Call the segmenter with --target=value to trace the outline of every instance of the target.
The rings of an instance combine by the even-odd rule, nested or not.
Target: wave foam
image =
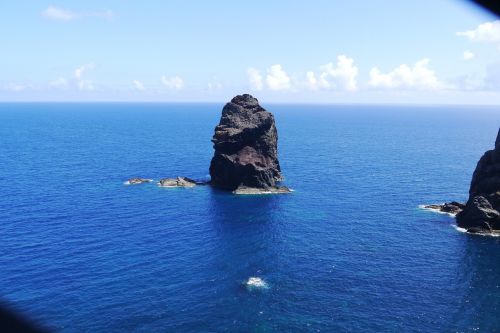
[[[246,287],[251,289],[255,288],[262,289],[266,289],[268,288],[268,284],[262,279],[259,277],[250,277],[245,283]]]
[[[456,230],[462,233],[468,233],[467,230],[467,229],[459,227],[456,225],[454,224],[450,225]]]
[[[429,211],[440,214],[445,215],[452,217],[456,217],[456,214],[451,213],[447,212],[444,212],[438,209],[426,207],[429,205],[418,205],[418,208],[424,210]],[[445,204],[443,203],[441,204],[436,204],[439,205]]]
[[[472,235],[482,236],[491,237],[500,237],[500,233],[494,232],[496,233],[471,233],[467,231],[467,229],[459,227],[456,225],[452,224],[451,226],[456,230],[462,233],[466,233]]]

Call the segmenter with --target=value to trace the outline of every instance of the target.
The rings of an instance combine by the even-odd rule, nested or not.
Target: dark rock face
[[[456,215],[462,211],[465,207],[466,206],[462,203],[457,202],[453,201],[453,202],[441,204],[433,204],[424,206],[425,209],[436,210],[441,211],[439,212],[446,213],[452,215]]]
[[[468,230],[476,232],[482,231],[485,232],[500,232],[500,134],[500,129],[495,144],[495,149],[487,151],[480,159],[473,174],[469,194],[469,198],[463,211],[457,215],[457,225]]]
[[[218,187],[229,190],[235,190],[239,187],[262,189],[276,188],[276,182],[282,180],[281,172],[277,154],[277,143],[278,137],[273,115],[260,106],[257,99],[247,94],[235,97],[224,106],[219,124],[215,129],[213,140],[215,152],[210,165],[211,184]]]

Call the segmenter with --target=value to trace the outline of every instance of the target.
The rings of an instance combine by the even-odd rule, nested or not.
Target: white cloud
[[[453,82],[457,90],[462,91],[492,92],[500,92],[500,62],[498,62],[487,65],[485,69],[484,76],[477,73],[462,75],[454,79]]]
[[[388,73],[382,73],[376,66],[370,70],[370,76],[369,85],[375,88],[397,88],[422,90],[431,89],[440,89],[445,88],[445,85],[440,81],[438,79],[435,72],[428,68],[430,60],[426,58],[416,62],[412,67],[405,64],[403,64]]]
[[[472,41],[481,42],[486,42],[495,43],[500,42],[500,20],[494,20],[496,21],[486,22],[481,24],[474,29],[462,32],[456,32],[457,36],[465,37]]]
[[[142,82],[138,80],[133,80],[133,83],[136,89],[140,91],[144,91],[146,90]]]
[[[262,90],[264,85],[263,84],[263,79],[261,74],[260,71],[254,68],[248,68],[247,73],[251,88],[258,91]]]
[[[452,79],[453,84],[456,90],[461,91],[482,91],[485,89],[485,85],[484,78],[479,75],[475,74],[468,74],[464,75],[461,75]]]
[[[77,15],[71,11],[52,6],[49,6],[49,7],[41,12],[42,16],[46,17],[46,18],[54,20],[69,21],[73,20],[77,18]]]
[[[317,73],[313,71],[307,71],[304,79],[302,75],[294,73],[288,75],[281,64],[276,64],[267,69],[267,73],[264,79],[260,71],[254,68],[248,68],[247,73],[250,85],[255,90],[262,90],[266,88],[270,90],[277,91],[305,89],[314,90],[326,89],[337,90],[353,91],[357,90],[357,81],[358,69],[354,64],[354,60],[344,55],[338,55],[336,63],[329,63],[319,67],[319,71]]]
[[[208,82],[207,87],[209,91],[214,91],[221,90],[223,87],[222,83],[216,78],[218,77],[213,77],[211,81]]]
[[[484,79],[484,88],[489,91],[500,91],[500,62],[499,62],[488,65],[486,68],[486,75]]]
[[[33,86],[29,84],[15,83],[9,83],[4,86],[4,89],[8,91],[16,92],[20,92],[33,88]]]
[[[81,91],[91,91],[95,89],[93,81],[85,78],[87,72],[94,68],[94,64],[90,63],[81,66],[73,70],[73,75],[68,79],[62,76],[47,83],[49,88],[54,88],[63,89],[76,88]]]
[[[266,80],[267,85],[270,90],[276,90],[274,91],[283,90],[287,90],[291,88],[291,80],[280,64],[276,64],[271,66],[267,71]]]
[[[212,91],[215,90],[221,90],[223,87],[221,83],[219,82],[208,82],[207,87],[207,88]]]
[[[168,78],[166,76],[162,76],[161,79],[162,83],[168,88],[172,90],[181,90],[184,86],[184,82],[182,78],[178,76],[175,76]]]
[[[468,50],[466,50],[463,54],[463,59],[466,60],[470,60],[474,58],[475,56],[476,55],[472,52]]]
[[[86,64],[74,70],[74,75],[76,79],[80,80],[85,72],[89,70],[94,68],[94,64],[90,63],[91,64]]]
[[[93,17],[107,19],[113,19],[114,15],[113,11],[109,10],[90,12],[75,12],[67,9],[63,9],[58,7],[50,6],[41,12],[42,16],[48,19],[68,22],[77,19],[85,17]]]
[[[60,77],[56,79],[48,83],[50,87],[60,88],[64,88],[68,87],[68,82],[65,77]]]
[[[76,84],[79,90],[84,91],[91,91],[95,89],[95,88],[92,81],[91,80],[87,80],[83,78],[84,73],[94,68],[94,64],[86,64],[74,70],[74,77],[76,81]]]
[[[93,91],[95,88],[92,81],[88,80],[84,80],[77,82],[78,89],[82,91]]]
[[[306,86],[313,90],[316,90],[320,88],[320,85],[318,81],[314,72],[310,71],[309,70],[306,74],[306,83],[305,81]]]
[[[315,73],[310,71],[306,73],[306,84],[309,88],[314,90],[321,89],[331,89],[351,91],[355,91],[357,88],[357,81],[358,69],[354,64],[354,60],[344,55],[338,55],[336,65],[329,63],[320,67],[320,72],[316,78]]]

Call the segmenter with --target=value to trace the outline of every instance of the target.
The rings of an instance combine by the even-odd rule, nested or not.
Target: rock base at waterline
[[[188,188],[193,187],[197,185],[196,181],[186,177],[179,177],[175,178],[165,178],[161,179],[158,183],[158,186],[163,187],[181,187]]]
[[[239,195],[252,195],[273,194],[283,194],[290,193],[293,191],[287,187],[283,186],[279,186],[266,188],[257,188],[242,186],[241,186],[232,192],[233,193]]]

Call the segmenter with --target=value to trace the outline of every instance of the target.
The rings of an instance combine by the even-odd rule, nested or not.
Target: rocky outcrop
[[[453,201],[453,202],[441,204],[436,204],[426,205],[422,208],[435,211],[455,216],[462,211],[465,207],[466,206],[462,203],[457,202]]]
[[[163,187],[193,187],[197,185],[196,181],[186,177],[179,177],[175,178],[165,178],[161,179],[158,183],[158,186]]]
[[[277,154],[277,146],[278,136],[273,115],[260,106],[257,99],[247,94],[235,97],[224,106],[219,124],[215,127],[215,132],[212,140],[215,151],[210,166],[211,184],[220,188],[238,192],[248,192],[244,194],[258,194],[279,189],[275,184],[283,179]],[[283,187],[280,193],[289,192],[287,188]]]
[[[153,181],[152,179],[140,178],[131,178],[125,183],[128,185],[134,185],[138,184],[149,183]]]
[[[469,192],[469,198],[462,212],[457,215],[457,225],[471,232],[500,232],[500,129],[499,131],[496,140],[494,149],[486,152],[479,161],[473,174]]]
[[[270,187],[266,189],[257,188],[242,186],[240,186],[232,192],[235,194],[242,195],[247,195],[268,194],[275,194],[290,193],[292,190],[285,186],[278,186]]]

